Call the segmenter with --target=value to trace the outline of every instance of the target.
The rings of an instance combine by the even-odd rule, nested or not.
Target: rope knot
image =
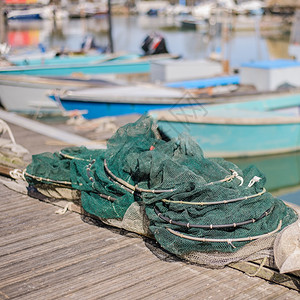
[[[254,176],[250,181],[248,185],[248,187],[252,187],[255,183],[260,181],[262,178],[257,176]]]

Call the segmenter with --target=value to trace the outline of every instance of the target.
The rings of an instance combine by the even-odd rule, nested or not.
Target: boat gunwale
[[[245,117],[230,117],[208,116],[209,115],[202,116],[183,114],[180,115],[172,113],[168,111],[152,111],[151,113],[158,122],[165,122],[186,123],[201,124],[224,125],[253,125],[251,126],[260,125],[271,125],[282,124],[280,125],[289,124],[300,124],[300,117],[290,116],[278,116],[270,117],[266,116],[265,118],[251,117],[243,118]]]
[[[157,61],[165,59],[175,59],[179,56],[168,54],[170,55],[159,56],[161,55],[140,56],[135,58],[119,60],[117,57],[92,60],[88,62],[70,63],[45,65],[41,64],[42,65],[18,65],[1,68],[0,74],[8,72],[14,72],[42,70],[42,69],[46,70],[70,68],[70,69],[79,68],[91,68],[115,66],[141,65],[146,65],[150,64],[150,61]]]
[[[144,105],[172,105],[176,106],[187,105],[191,105],[190,102],[191,99],[187,98],[183,102],[181,97],[176,98],[174,97],[151,97],[147,98],[137,97],[122,97],[122,96],[114,98],[108,95],[107,98],[99,99],[92,98],[86,97],[84,99],[80,97],[74,97],[76,96],[71,97],[58,95],[61,102],[76,102],[87,103],[98,104],[96,103],[103,104],[121,104]],[[46,93],[50,97],[55,97],[56,94],[49,92],[51,93]],[[195,105],[199,105],[199,103],[195,103]],[[208,102],[203,102],[204,105]]]
[[[259,157],[282,154],[293,153],[300,151],[300,146],[296,146],[294,147],[284,148],[280,148],[271,150],[267,150],[239,151],[235,151],[237,152],[232,151],[228,152],[229,151],[215,151],[217,152],[210,151],[206,152],[204,149],[205,157],[220,157],[228,159],[231,158],[244,158],[251,157],[256,156],[254,157]]]
[[[31,76],[29,75],[19,75],[22,77],[13,79],[14,78],[6,78],[5,79],[6,75],[1,75],[0,73],[0,85],[4,86],[8,85],[9,86],[13,86],[32,87],[44,89],[46,85],[47,90],[48,89],[52,89],[48,85],[67,87],[66,86],[70,87],[83,88],[87,88],[95,86],[97,84],[87,81],[82,81],[78,80],[75,76],[73,82],[72,80],[73,78],[69,79],[60,79],[62,80],[55,78],[44,78],[32,76],[32,78],[24,78],[27,76]],[[8,75],[11,76],[20,76],[18,75]],[[16,80],[20,80],[21,81],[16,81]],[[106,83],[103,83],[104,86]],[[2,76],[4,77],[2,80]],[[108,82],[107,84],[110,85]]]

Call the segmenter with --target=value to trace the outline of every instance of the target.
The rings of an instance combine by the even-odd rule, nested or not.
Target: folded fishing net
[[[56,153],[44,153],[33,156],[32,162],[24,173],[30,187],[39,189],[42,193],[49,195],[48,189],[72,191],[80,201],[84,211],[101,219],[110,224],[153,237],[165,250],[187,260],[214,267],[223,266],[235,261],[255,259],[272,256],[273,244],[276,236],[282,229],[296,221],[298,217],[294,210],[278,199],[273,197],[264,187],[267,178],[254,166],[250,166],[244,170],[232,163],[220,158],[206,158],[198,144],[190,136],[180,136],[176,139],[162,139],[156,124],[151,117],[144,115],[136,122],[122,126],[108,142],[106,150],[90,150],[83,147],[73,147],[64,149]]]

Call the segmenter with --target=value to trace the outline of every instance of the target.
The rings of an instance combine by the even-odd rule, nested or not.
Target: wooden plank
[[[24,203],[13,203],[13,201],[10,202],[10,203],[6,205],[2,203],[3,206],[1,211],[5,212],[5,215],[2,216],[1,219],[8,219],[8,218],[12,221],[21,222],[17,220],[14,220],[14,217],[18,216],[20,217],[21,216],[25,218],[33,214],[29,213],[33,211],[37,212],[44,210],[44,207],[38,207],[36,203],[32,202],[30,203],[26,203],[26,206],[24,206]]]
[[[27,241],[25,245],[23,240],[3,246],[1,250],[1,260],[6,258],[3,256],[13,254],[17,252],[32,248],[49,243],[49,242],[53,243],[57,240],[63,239],[70,236],[78,235],[82,232],[86,232],[86,227],[81,224],[76,224],[72,223],[68,226],[64,226],[66,227],[62,230],[63,229],[54,230],[49,233],[45,234],[41,234],[30,238],[31,239],[26,239]]]
[[[237,295],[235,299],[242,300],[246,300],[244,299],[250,300],[255,299],[259,300],[260,299],[273,299],[279,295],[280,299],[285,299],[287,294],[288,295],[292,295],[296,300],[297,298],[297,292],[293,290],[289,290],[281,286],[272,285],[268,284],[265,284],[265,282],[258,278],[257,279],[259,280],[257,285],[253,286],[249,285],[249,287],[244,290],[241,294]]]
[[[43,274],[21,283],[17,285],[10,285],[2,289],[5,293],[11,297],[18,297],[22,296],[22,299],[40,299],[44,295],[51,299],[69,291],[70,287],[76,288],[78,284],[74,284],[75,280],[79,284],[89,285],[92,281],[99,282],[108,278],[113,281],[113,275],[111,271],[116,270],[118,274],[120,269],[114,266],[126,263],[126,259],[131,257],[132,259],[131,266],[135,266],[132,262],[137,259],[141,261],[140,266],[135,267],[141,267],[145,262],[139,255],[139,253],[134,253],[135,255],[129,250],[130,246],[111,251],[106,255],[97,254],[98,256],[91,259],[88,259],[82,262],[73,264],[50,273]],[[59,284],[60,290],[54,288]]]
[[[11,167],[1,164],[0,165],[0,175],[3,175],[7,177],[11,177],[10,172],[16,168]]]
[[[19,252],[12,253],[5,259],[0,259],[0,268],[29,259],[33,256],[46,254],[49,251],[54,251],[58,249],[64,248],[66,244],[70,247],[74,246],[79,243],[83,242],[83,243],[87,242],[90,238],[86,233],[84,224],[80,224],[81,228],[78,233],[75,229],[73,230],[66,230],[66,232],[62,232],[61,235],[54,239],[35,246],[23,249],[21,257]],[[74,235],[77,237],[74,239]]]
[[[121,290],[128,286],[136,284],[136,282],[143,281],[145,285],[145,289],[151,288],[151,284],[146,286],[144,276],[146,275],[148,282],[152,282],[149,277],[154,278],[159,274],[172,272],[174,268],[170,264],[161,269],[159,267],[162,263],[159,261],[153,261],[137,256],[138,259],[134,259],[134,256],[130,256],[132,257],[126,261],[122,261],[119,263],[115,263],[110,266],[104,266],[102,270],[97,270],[88,281],[84,282],[79,278],[75,278],[74,285],[72,293],[64,291],[64,299],[104,299],[104,296],[117,290]],[[135,295],[132,295],[131,299],[135,299]],[[122,296],[121,299],[126,299],[126,296]],[[118,299],[113,296],[110,299]],[[61,294],[58,298],[62,299]],[[107,273],[108,269],[110,273]]]
[[[295,299],[300,298],[298,292],[276,284],[271,285],[266,281],[257,277],[253,278],[247,276],[241,272],[230,268],[219,270],[208,269],[181,261],[167,262],[158,259],[145,245],[148,239],[136,238],[129,238],[133,235],[121,235],[122,230],[97,227],[84,223],[78,214],[68,213],[60,217],[54,213],[58,208],[29,197],[21,195],[0,185],[0,210],[7,212],[0,215],[0,242],[5,252],[0,253],[0,299],[16,298],[25,299],[113,299],[159,299],[163,298],[172,299],[234,299]],[[39,152],[60,148],[45,144],[46,138],[14,125],[21,142],[27,143],[31,149],[35,150],[36,144]],[[160,257],[172,257],[153,246],[155,252],[160,251]],[[26,140],[26,136],[32,140]]]
[[[88,238],[73,244],[61,238],[61,243],[64,243],[64,247],[60,247],[54,250],[53,254],[52,247],[48,247],[48,250],[35,257],[28,257],[24,260],[19,257],[20,260],[11,265],[10,274],[18,277],[8,277],[5,288],[17,287],[23,284],[23,287],[26,291],[26,285],[35,284],[35,282],[44,282],[40,288],[22,296],[22,298],[26,296],[29,300],[32,297],[40,296],[45,300],[52,289],[52,293],[48,299],[52,299],[56,297],[60,300],[62,292],[67,293],[64,297],[71,299],[71,295],[86,295],[92,299],[95,299],[96,295],[103,293],[108,293],[106,297],[112,299],[114,295],[127,295],[130,290],[134,291],[136,286],[136,293],[139,294],[141,290],[149,292],[153,291],[153,297],[157,299],[158,292],[165,289],[165,285],[161,283],[162,279],[159,274],[154,272],[153,278],[153,269],[165,269],[165,262],[158,261],[157,266],[153,266],[147,270],[149,274],[147,279],[136,282],[128,288],[118,281],[124,282],[124,277],[120,276],[112,270],[119,272],[118,258],[120,258],[124,268],[122,271],[129,273],[128,277],[133,277],[137,276],[135,271],[124,266],[131,265],[135,266],[137,260],[144,264],[152,264],[152,260],[158,260],[144,246],[142,240],[121,237],[128,242],[128,248],[126,252],[131,254],[129,258],[123,255],[120,256],[115,254],[111,255],[111,260],[106,270],[102,268],[103,260],[98,261],[100,257],[105,259],[105,255],[100,252],[102,237],[99,237],[100,243],[98,248],[97,242],[92,246],[93,250],[89,251],[83,262],[80,258],[80,252],[84,252],[92,240]],[[215,277],[221,270],[210,270],[211,274],[206,277],[198,271],[198,266],[189,265],[188,268],[181,262],[181,271],[185,277],[194,275],[197,280],[195,280],[195,285],[200,286],[202,291],[207,284],[208,280]],[[87,226],[87,233],[91,239],[96,232],[97,235],[98,230],[106,232],[108,237],[112,242],[112,247],[118,250],[119,244],[115,237],[120,235],[113,234],[109,230],[83,224]],[[50,287],[44,288],[50,275],[64,269],[67,266],[74,266],[71,272],[69,268],[67,273],[72,275],[66,285],[59,280],[60,277],[53,277]],[[111,277],[115,278],[115,282],[116,290],[106,290],[102,291],[103,287],[103,280],[108,280],[111,285]],[[190,288],[192,287],[183,280],[182,288],[187,291],[186,293],[192,297],[196,290]],[[77,255],[70,260],[67,254],[73,251],[74,245],[78,245],[83,248],[78,250]],[[24,275],[13,273],[13,266],[18,270],[17,266],[21,266],[27,270]],[[138,246],[138,251],[146,252],[148,256],[138,257],[132,249],[134,245]],[[75,216],[76,222],[81,222],[73,213],[58,219],[63,222],[64,217],[72,218]],[[44,215],[49,208],[53,213],[51,206],[38,202],[40,206],[45,206]],[[44,263],[37,264],[37,268],[31,271],[29,266],[35,266],[35,264],[44,259]],[[86,265],[87,273],[81,274],[82,263]],[[228,289],[231,283],[227,281],[222,284],[224,289]],[[173,289],[169,288],[168,291],[173,295],[177,294],[175,285]],[[235,275],[226,273],[222,278],[232,277]],[[162,282],[169,284],[170,275]],[[216,281],[209,283],[211,287],[215,288]],[[55,260],[60,255],[64,256],[61,259]],[[169,274],[173,273],[173,267],[169,270]],[[211,289],[206,289],[206,293],[211,293]],[[2,273],[5,273],[5,269],[1,269]],[[91,254],[94,259],[88,258]],[[48,226],[44,221],[43,226]],[[105,278],[100,277],[102,273]],[[3,291],[8,295],[7,290]],[[61,276],[65,277],[65,272]],[[41,277],[37,280],[37,275]],[[152,287],[156,284],[156,289]],[[151,284],[151,289],[147,286]],[[98,270],[100,264],[102,267]],[[161,278],[159,281],[155,278]],[[62,255],[65,251],[66,255]],[[94,288],[94,292],[90,290]],[[25,264],[28,260],[28,265]],[[59,295],[55,296],[57,292]],[[56,282],[55,278],[58,278]]]
[[[100,263],[103,258],[109,259],[110,254],[114,263],[127,257],[125,255],[116,257],[116,253],[115,244],[109,243],[100,247],[96,240],[95,242],[87,245],[83,243],[70,251],[67,251],[71,249],[67,247],[52,252],[50,251],[44,255],[33,258],[17,264],[19,266],[23,266],[24,270],[21,274],[16,272],[16,266],[14,265],[12,269],[7,269],[9,273],[5,278],[1,279],[1,288],[9,288],[11,286],[18,286],[25,282],[32,281],[36,282],[45,277],[48,279],[50,275],[54,273],[57,274],[66,270],[73,277],[85,267],[90,268],[91,272]],[[130,253],[129,248],[130,243],[127,238],[119,242],[119,246],[118,252]],[[56,276],[53,280],[57,280],[56,283],[60,283]]]
[[[179,269],[182,274],[186,274],[184,278],[177,277],[176,273],[174,273],[174,266],[171,272],[162,272],[155,277],[145,280],[149,284],[145,290],[145,283],[143,282],[136,283],[116,292],[110,294],[102,299],[119,299],[123,297],[130,299],[133,296],[138,295],[142,299],[168,299],[172,294],[176,294],[179,299],[187,299],[189,295],[195,293],[199,295],[199,292],[204,288],[199,282],[199,277],[207,276],[211,277],[216,271],[199,267],[198,268],[197,276],[194,272],[190,273],[188,269],[187,271],[185,263],[171,262],[167,264],[173,265],[179,265]],[[172,273],[172,278],[176,278],[176,280],[168,280]],[[184,285],[184,289],[182,288]]]
[[[67,216],[71,213],[67,213],[64,215],[59,216],[55,214],[56,218],[52,218],[47,221],[47,226],[39,226],[38,231],[36,226],[23,230],[22,229],[11,232],[9,235],[5,235],[4,237],[0,237],[0,247],[3,247],[10,244],[26,240],[36,236],[42,235],[55,231],[62,230],[71,226],[76,225],[80,222],[79,221],[73,218]],[[3,230],[6,230],[5,226]]]

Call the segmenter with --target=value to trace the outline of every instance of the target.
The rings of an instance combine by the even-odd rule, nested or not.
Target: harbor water
[[[259,60],[264,60],[280,58],[290,58],[288,51],[290,30],[275,30],[262,31],[258,28],[233,31],[225,37],[219,34],[212,36],[204,30],[183,30],[175,26],[178,22],[177,17],[115,16],[112,19],[112,31],[113,43],[115,52],[125,52],[143,54],[141,45],[146,36],[154,31],[162,34],[166,41],[167,47],[170,53],[177,54],[187,59],[207,58],[212,54],[222,54],[222,58],[228,61],[231,69],[238,69],[242,63]],[[90,35],[94,37],[95,44],[102,48],[108,47],[108,23],[106,17],[99,18],[77,19],[68,19],[60,21],[47,20],[25,21],[10,21],[7,27],[6,40],[12,47],[11,52],[15,54],[33,51],[37,51],[39,44],[43,50],[48,49],[79,51],[85,36]],[[267,177],[267,189],[279,195],[289,195],[285,200],[295,203],[300,204],[300,197],[295,192],[300,186],[300,153],[232,160],[242,168],[254,163]],[[251,18],[260,18],[256,15]]]
[[[288,58],[289,31],[274,29],[266,31],[261,30],[252,26],[243,30],[235,30],[225,36],[218,32],[212,35],[207,33],[207,30],[183,30],[178,27],[179,17],[171,16],[162,16],[152,17],[144,15],[136,16],[113,16],[112,21],[112,35],[115,52],[143,53],[141,45],[146,36],[153,32],[159,32],[165,37],[167,46],[170,53],[180,55],[184,58],[189,59],[208,58],[212,53],[222,55],[223,59],[228,60],[231,68],[237,68],[243,63],[256,60],[262,60],[280,58]],[[12,46],[13,51],[24,51],[24,48],[35,49],[41,43],[45,49],[51,49],[76,51],[80,50],[85,36],[89,35],[94,37],[96,45],[105,48],[108,44],[108,24],[106,16],[96,18],[80,19],[66,19],[54,22],[53,20],[19,21],[9,21],[5,40]],[[252,16],[248,21],[253,23],[259,22],[259,16]]]

